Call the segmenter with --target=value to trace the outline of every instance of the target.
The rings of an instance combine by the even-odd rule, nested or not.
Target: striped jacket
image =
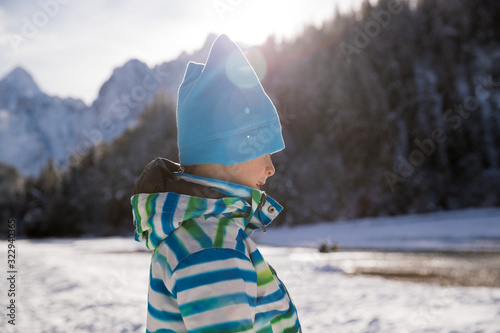
[[[286,289],[271,266],[266,262],[249,236],[255,229],[264,228],[275,218],[282,209],[278,203],[259,190],[236,184],[172,171],[178,166],[166,159],[158,159],[150,163],[139,180],[131,200],[137,241],[144,241],[149,249],[154,250],[151,261],[148,300],[147,332],[287,332],[294,333],[301,331],[295,307]],[[153,192],[159,187],[163,191]]]

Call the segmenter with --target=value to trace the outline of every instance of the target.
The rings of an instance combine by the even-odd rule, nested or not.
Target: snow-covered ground
[[[485,250],[500,250],[500,209],[484,209],[406,217],[373,219],[290,228],[269,228],[267,234],[258,233],[255,238],[261,243],[294,247],[277,247],[261,244],[261,249],[266,258],[276,269],[280,277],[286,284],[298,309],[304,333],[357,332],[403,333],[408,332],[500,332],[500,288],[468,287],[444,287],[428,284],[392,281],[377,277],[353,276],[344,274],[341,268],[333,264],[328,255],[319,253],[315,248],[324,240],[344,248],[452,249]],[[147,284],[150,254],[144,251],[143,245],[127,238],[99,238],[101,239],[16,241],[17,259],[16,300],[16,326],[7,323],[7,268],[2,272],[1,332],[144,332],[145,328]],[[7,263],[7,242],[1,241],[2,262]]]
[[[431,250],[500,251],[500,208],[487,208],[483,209],[472,209],[457,211],[391,217],[367,218],[349,221],[341,221],[334,223],[321,223],[296,227],[268,228],[266,234],[256,233],[256,239],[262,244],[281,246],[301,246],[318,248],[322,242],[332,245],[336,244],[342,249],[364,249]]]

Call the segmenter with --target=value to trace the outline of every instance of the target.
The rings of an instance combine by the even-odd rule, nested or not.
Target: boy
[[[295,307],[286,289],[271,266],[266,262],[249,236],[256,229],[266,227],[283,208],[258,188],[275,172],[270,155],[284,148],[279,120],[275,107],[264,91],[255,73],[240,49],[224,34],[215,40],[205,64],[189,63],[178,94],[177,119],[179,158],[182,166],[159,157],[149,164],[139,178],[131,199],[136,230],[136,240],[145,242],[149,249],[154,250],[151,261],[148,300],[147,332],[301,332]]]

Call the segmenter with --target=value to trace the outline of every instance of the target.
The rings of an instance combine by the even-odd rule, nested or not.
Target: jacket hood
[[[265,229],[282,210],[282,206],[262,191],[242,185],[229,182],[182,173],[178,164],[162,158],[158,158],[148,164],[139,178],[132,194],[131,200],[136,240],[145,242],[147,247],[153,250],[185,221],[203,216],[222,216],[229,217],[249,235],[255,230],[261,228]]]

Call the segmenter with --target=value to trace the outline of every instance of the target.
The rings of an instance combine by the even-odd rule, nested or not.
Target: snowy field
[[[344,269],[333,264],[328,254],[319,253],[316,249],[321,242],[336,243],[342,248],[358,248],[371,249],[500,251],[500,209],[483,209],[405,217],[372,219],[290,228],[269,228],[266,234],[257,233],[255,238],[261,245],[262,252],[287,286],[298,309],[304,333],[357,332],[403,333],[408,332],[500,332],[500,288],[470,287],[443,287],[431,284],[392,281],[378,277],[356,276],[345,274]],[[15,327],[7,323],[7,268],[2,272],[2,301],[1,332],[145,332],[147,284],[150,254],[144,251],[143,245],[127,238],[100,239],[17,241],[16,318]],[[2,262],[7,262],[5,249],[2,253]],[[7,243],[2,240],[0,247],[7,249]]]
[[[281,246],[287,246],[318,247],[323,241],[331,245],[337,244],[340,248],[351,249],[419,250],[500,251],[500,208],[488,208],[486,209],[472,209],[448,212],[441,212],[426,214],[376,218],[367,218],[349,221],[342,221],[335,223],[319,223],[312,226],[303,226],[288,228],[269,228],[265,235],[256,232],[256,239],[262,244]]]

